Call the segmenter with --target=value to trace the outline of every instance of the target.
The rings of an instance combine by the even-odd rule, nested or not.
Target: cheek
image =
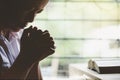
[[[23,21],[24,18],[23,15],[17,14],[11,17],[12,20],[10,21],[18,23],[19,22]]]
[[[29,22],[33,22],[34,20],[34,18],[36,14],[34,13],[30,13],[32,14],[26,14],[28,15],[24,16],[24,21]]]

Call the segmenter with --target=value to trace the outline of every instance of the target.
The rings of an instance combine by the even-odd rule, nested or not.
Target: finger
[[[33,29],[31,28],[33,28],[32,24],[29,28]]]
[[[33,28],[32,24],[31,26],[25,29],[25,30],[29,30],[28,31],[32,29]]]
[[[34,26],[33,30],[37,30],[39,28],[35,27]]]
[[[37,27],[33,27],[29,29],[29,35],[31,38],[35,38],[36,40],[37,33],[36,33],[37,31]]]
[[[24,29],[23,34],[23,36],[27,36],[25,37],[29,36],[30,33],[33,27],[32,25],[28,28]]]
[[[51,48],[49,49],[44,52],[41,52],[44,54],[41,54],[38,58],[38,60],[41,60],[49,56],[50,55],[52,55],[55,51],[55,50]]]
[[[48,30],[43,31],[46,32],[48,32]]]
[[[48,34],[50,32],[47,30],[46,29],[43,33],[43,35]]]
[[[35,34],[37,41],[40,41],[45,42],[47,38],[48,40],[50,36],[51,35],[47,32],[43,32],[42,30],[38,29],[36,32],[36,36]]]
[[[50,48],[48,52],[49,54],[53,54],[55,51],[55,49],[51,48]]]
[[[43,31],[40,29],[38,29],[38,34],[43,34]]]
[[[51,39],[50,35],[48,31],[44,31],[42,35],[43,37],[43,39],[48,40],[46,39],[50,40]]]
[[[43,57],[44,55],[47,55],[47,56],[53,54],[55,52],[55,49],[52,48],[47,49],[43,53],[45,53],[45,54],[43,54]],[[41,56],[42,56],[42,55]]]
[[[56,47],[55,46],[55,42],[53,41],[51,41],[50,46],[51,48],[55,49]]]
[[[29,30],[27,29],[26,28],[23,32],[22,37],[25,37],[23,38],[28,37]]]

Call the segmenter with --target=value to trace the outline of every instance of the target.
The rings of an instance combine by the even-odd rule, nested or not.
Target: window
[[[39,26],[39,28],[44,30],[47,29],[48,29],[51,34],[54,38],[56,43],[56,51],[54,55],[51,56],[54,57],[62,59],[61,62],[61,63],[66,64],[66,62],[70,63],[71,61],[69,60],[73,59],[73,63],[75,59],[80,60],[85,58],[98,57],[120,57],[120,0],[50,0],[50,1],[45,10],[35,18],[35,22],[31,23],[34,25]],[[68,61],[67,59],[68,57]]]

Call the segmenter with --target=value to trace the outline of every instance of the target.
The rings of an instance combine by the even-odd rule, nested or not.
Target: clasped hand
[[[54,53],[55,52],[55,48],[53,38],[52,38],[47,30],[46,31],[42,31],[42,30],[35,28],[37,27],[32,27],[32,26],[24,30],[21,40],[21,52],[22,56],[23,56],[27,57],[25,58],[33,62],[44,59],[46,57]]]

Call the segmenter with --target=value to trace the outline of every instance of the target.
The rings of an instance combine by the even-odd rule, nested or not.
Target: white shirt
[[[2,35],[0,35],[0,39],[5,43],[8,49],[7,53],[3,48],[4,47],[0,46],[0,55],[2,59],[3,63],[2,61],[2,67],[4,68],[5,67],[9,67],[7,68],[11,67],[15,60],[19,54],[20,50],[20,41],[23,31],[23,30],[18,31],[20,32],[11,32],[9,38],[9,40],[8,40]]]
[[[16,59],[18,55],[19,55],[20,49],[20,41],[23,31],[23,29],[22,29],[18,32],[11,32],[9,36],[9,41],[14,51],[13,55],[14,55]]]

